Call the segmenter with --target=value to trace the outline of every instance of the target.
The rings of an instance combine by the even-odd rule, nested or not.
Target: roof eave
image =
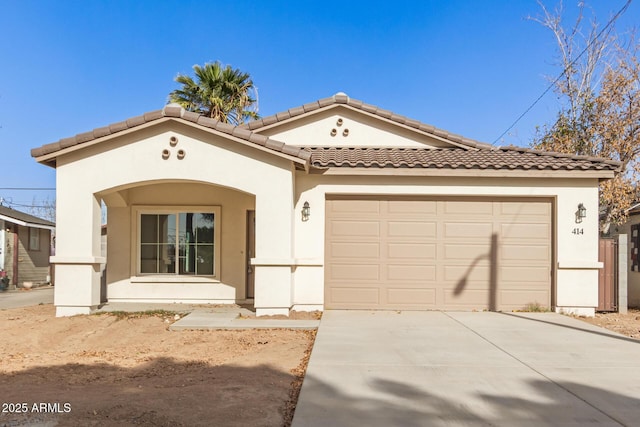
[[[340,176],[373,176],[377,175],[382,176],[427,176],[491,178],[569,178],[598,179],[602,181],[614,178],[616,171],[592,170],[543,170],[505,169],[466,169],[438,168],[423,168],[419,167],[409,168],[375,167],[318,167],[312,165],[310,173],[314,174]]]
[[[35,160],[40,163],[55,168],[56,166],[56,159],[61,156],[80,150],[99,144],[112,139],[128,135],[135,132],[166,122],[173,121],[190,126],[211,134],[225,138],[244,145],[253,148],[281,157],[303,165],[308,168],[309,160],[293,155],[277,151],[261,145],[242,139],[221,131],[207,127],[179,117],[163,117],[143,124],[101,137],[83,143],[70,146],[57,151],[40,156],[35,157]]]
[[[79,144],[77,144],[49,153],[39,156],[34,156],[35,160],[38,162],[55,168],[56,159],[60,156],[90,147],[112,139],[128,135],[143,129],[176,119],[175,117],[162,117],[162,118],[142,124],[107,135]]]
[[[6,215],[0,214],[0,219],[19,225],[29,227],[42,229],[55,230],[55,226],[54,226],[43,224],[34,223],[17,219]]]

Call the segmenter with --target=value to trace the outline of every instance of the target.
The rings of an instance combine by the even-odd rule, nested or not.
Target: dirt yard
[[[167,329],[175,316],[164,313],[134,317],[119,317],[106,314],[55,319],[52,304],[0,311],[0,426],[21,426],[25,425],[52,426],[276,426],[289,425],[315,334],[308,331],[277,330],[191,331],[171,332]]]
[[[640,339],[640,310],[636,309],[629,309],[627,314],[611,313],[597,313],[594,318],[579,318],[579,319],[587,322],[616,332],[631,338]]]
[[[315,333],[289,330],[217,331],[192,331],[170,332],[167,328],[175,320],[173,314],[163,313],[141,316],[118,316],[106,314],[55,319],[53,305],[42,305],[33,307],[0,311],[0,427],[33,425],[52,426],[286,426],[290,423]],[[628,314],[598,314],[592,319],[580,319],[640,340],[640,310],[630,310]]]

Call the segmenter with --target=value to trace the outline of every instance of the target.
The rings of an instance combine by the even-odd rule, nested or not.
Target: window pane
[[[141,247],[140,254],[141,258],[140,263],[140,267],[141,273],[157,273],[157,258],[158,246],[154,244],[142,244]]]
[[[154,215],[143,214],[141,217],[141,243],[157,243],[157,238],[158,215]]]
[[[180,244],[179,247],[179,274],[183,274],[214,275],[214,270],[213,242],[214,240],[214,213],[179,213],[179,231],[178,236]]]
[[[194,216],[195,233],[196,235],[196,241],[198,244],[203,243],[214,243],[214,213],[199,213]]]
[[[159,260],[158,273],[175,273],[175,245],[171,244],[164,244],[158,245],[159,251]]]
[[[40,250],[40,229],[33,228],[29,228],[29,250]]]
[[[179,274],[195,274],[196,270],[196,261],[195,244],[184,244],[180,246],[179,258],[180,269]]]
[[[214,268],[213,245],[197,245],[196,248],[196,274],[201,275],[214,275]]]
[[[158,231],[158,243],[175,243],[176,223],[176,214],[164,214],[162,215],[158,215],[159,230]]]
[[[140,273],[175,273],[175,243],[176,216],[173,214],[142,214],[140,224],[141,235],[140,258]]]
[[[175,233],[175,214],[163,214],[159,215],[155,214],[143,214],[141,217],[141,243],[168,243],[176,240],[173,236]]]

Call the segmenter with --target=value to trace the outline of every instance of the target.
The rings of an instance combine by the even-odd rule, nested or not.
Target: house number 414
[[[572,234],[576,235],[580,235],[584,234],[584,229],[582,228],[575,228],[572,230]]]

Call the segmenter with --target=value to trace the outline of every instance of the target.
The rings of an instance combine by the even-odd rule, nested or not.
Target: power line
[[[575,63],[591,46],[604,32],[609,27],[615,22],[620,15],[626,11],[632,0],[628,0],[625,4],[611,19],[602,29],[587,45],[582,51],[562,72],[543,92],[509,127],[497,138],[493,141],[491,145],[494,145],[505,135],[537,104],[556,84],[567,72]]]
[[[0,190],[4,190],[21,191],[21,190],[28,191],[54,191],[57,189],[55,188],[51,188],[25,187],[0,187]]]
[[[4,200],[0,200],[0,202],[6,203],[11,206],[25,207],[28,208],[47,208],[53,206],[53,204],[51,205],[47,205],[27,204],[22,204],[14,202],[9,201],[5,199]]]

